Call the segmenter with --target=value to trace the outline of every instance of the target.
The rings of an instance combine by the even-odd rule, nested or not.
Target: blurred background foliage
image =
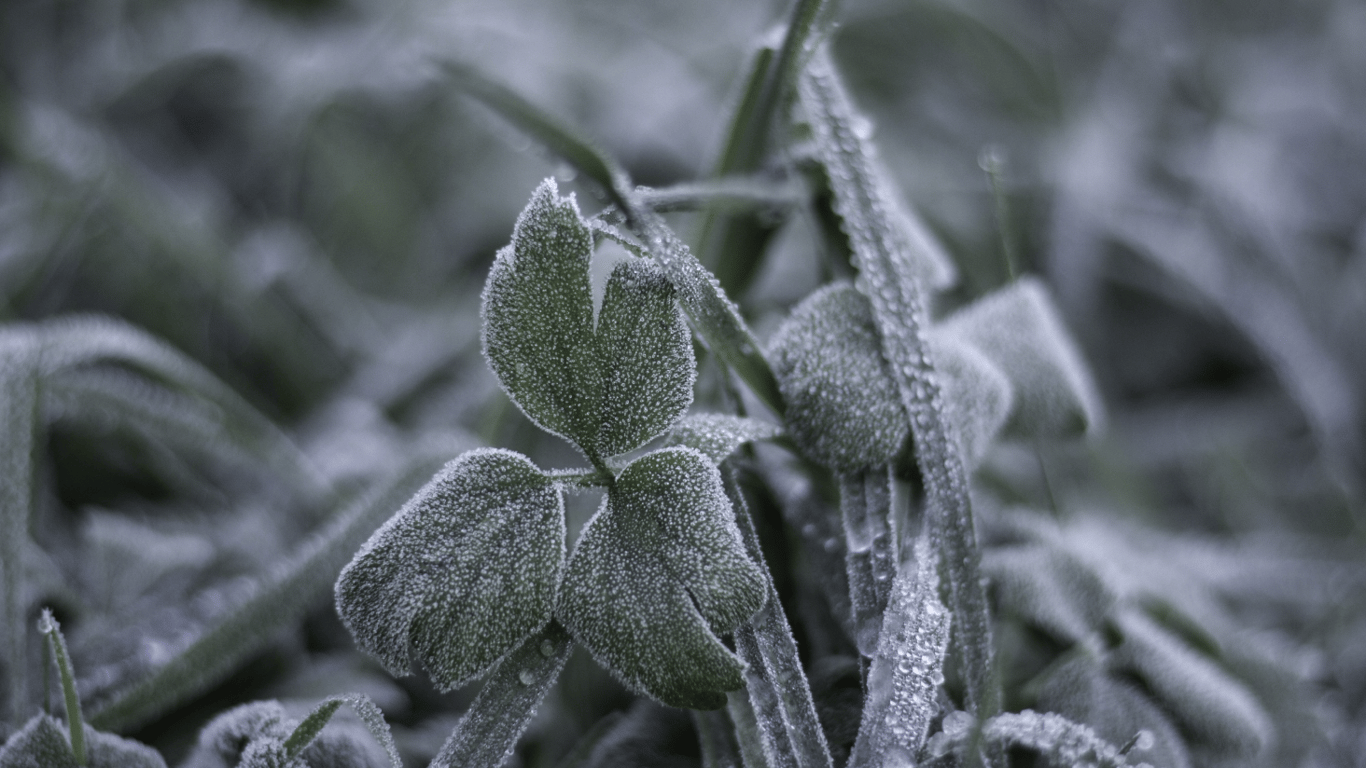
[[[1275,755],[1321,765],[1366,765],[1366,602],[1362,529],[1366,480],[1366,6],[1357,1],[846,0],[839,8],[834,51],[900,189],[957,261],[962,278],[937,309],[942,314],[1009,281],[1009,264],[1047,279],[1100,384],[1110,419],[1106,433],[1086,444],[999,445],[976,480],[989,540],[1005,547],[1035,540],[1102,553],[1123,530],[1142,556],[1127,574],[1173,603],[1188,589],[1209,595],[1236,635],[1289,669],[1305,724]],[[606,204],[599,191],[454,86],[438,60],[467,61],[573,125],[622,162],[637,183],[658,187],[707,177],[754,45],[786,12],[786,3],[475,0],[7,0],[0,8],[0,317],[6,325],[92,311],[124,318],[199,361],[294,437],[333,489],[360,489],[430,445],[497,445],[524,451],[542,466],[575,466],[572,450],[539,432],[508,402],[480,357],[478,298],[489,263],[538,180],[555,174],[590,213]],[[295,549],[335,505],[292,486],[277,465],[215,449],[179,451],[132,418],[50,406],[33,549],[24,556],[34,601],[54,604],[64,619],[88,707],[165,661]],[[247,699],[364,691],[385,709],[409,758],[431,756],[471,694],[437,695],[416,677],[394,682],[355,652],[325,599],[306,618],[209,694],[133,734],[178,759],[208,716]],[[760,335],[771,333],[793,303],[836,274],[805,205],[786,220],[737,300]],[[520,753],[527,764],[550,765],[599,719],[631,698],[585,657],[576,655]],[[697,759],[681,715],[639,702],[620,717],[619,749],[651,765]],[[1003,607],[998,632],[1009,704],[1037,704],[1037,628]],[[827,728],[837,728],[849,677],[815,627],[797,632],[826,658],[812,669]],[[1005,510],[1019,504],[1051,511],[1060,534],[1024,533]],[[802,593],[802,557],[770,556],[784,598]],[[728,409],[727,388],[704,362],[698,409]],[[598,502],[591,494],[569,499],[571,529],[582,525]],[[697,235],[697,214],[670,214],[681,234]],[[1193,574],[1189,583],[1150,575],[1170,568]]]

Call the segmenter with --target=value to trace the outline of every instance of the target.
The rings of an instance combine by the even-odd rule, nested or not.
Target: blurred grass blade
[[[445,65],[455,84],[541,143],[602,186],[658,262],[679,293],[679,301],[708,347],[732,367],[766,405],[781,415],[783,402],[770,368],[760,352],[756,338],[714,277],[703,267],[659,215],[639,204],[625,171],[617,163],[562,122],[513,91],[483,75],[468,65],[447,61]]]
[[[723,211],[731,213],[749,213],[792,207],[800,201],[800,193],[795,184],[769,181],[757,177],[737,176],[698,182],[682,183],[659,189],[639,186],[635,192],[639,204],[645,208],[658,212],[693,210]]]
[[[600,185],[621,211],[630,211],[631,186],[627,174],[615,161],[561,121],[504,85],[491,79],[470,65],[446,59],[443,64],[456,86],[483,103]]]
[[[796,87],[796,80],[810,52],[815,34],[831,4],[823,0],[797,0],[784,30],[781,43],[763,41],[752,57],[744,88],[729,125],[724,146],[712,175],[719,177],[760,172],[771,154],[777,129],[787,112],[786,107]],[[749,214],[735,214],[713,209],[706,213],[699,230],[698,244],[700,261],[715,272],[723,289],[732,295],[738,295],[746,289],[757,272],[767,245],[780,224]]]
[[[38,414],[37,341],[27,329],[11,327],[0,335],[0,423],[4,431],[0,436],[0,530],[0,583],[3,590],[0,619],[3,623],[0,654],[5,685],[0,705],[0,722],[17,722],[27,701],[27,624],[25,620],[23,552],[27,541],[34,490],[34,453]]]
[[[836,213],[842,218],[859,273],[858,288],[870,298],[885,354],[894,372],[902,402],[911,418],[917,461],[926,489],[926,500],[937,545],[949,568],[951,603],[966,680],[968,705],[983,719],[998,711],[1000,696],[992,672],[992,644],[987,602],[979,567],[980,554],[975,533],[965,465],[952,437],[956,425],[948,423],[944,397],[928,342],[928,288],[933,282],[937,258],[903,230],[889,198],[888,182],[875,160],[874,148],[856,127],[857,116],[826,50],[815,56],[801,81],[801,99],[814,130],[818,153],[830,176]]]
[[[756,715],[777,718],[765,727],[766,734],[785,742],[794,764],[800,768],[833,768],[831,754],[815,709],[810,686],[803,670],[795,641],[768,568],[764,561],[759,542],[748,508],[732,475],[726,472],[725,488],[734,508],[738,526],[749,556],[759,564],[765,576],[767,594],[764,606],[735,632],[737,652],[750,668],[746,673],[747,686],[756,706]],[[773,710],[760,706],[760,700],[772,700]]]
[[[303,614],[331,594],[337,575],[364,541],[458,450],[453,448],[425,452],[409,460],[401,470],[380,481],[346,507],[319,533],[300,546],[294,555],[267,578],[254,594],[172,659],[91,716],[90,723],[101,730],[124,731],[150,721],[217,684],[273,639],[278,630],[298,622]]]
[[[695,729],[698,734],[702,768],[739,768],[744,764],[734,737],[733,728],[725,710],[702,711],[694,710],[691,713]]]
[[[116,319],[93,316],[75,316],[50,320],[38,326],[43,346],[41,376],[50,377],[78,367],[101,364],[116,364],[132,369],[221,411],[223,426],[233,442],[246,447],[265,464],[276,468],[309,493],[320,494],[325,490],[325,482],[298,448],[268,419],[202,365],[169,345],[139,329]]]
[[[499,663],[468,710],[431,764],[431,768],[497,768],[512,754],[518,740],[533,718],[541,702],[558,677],[572,649],[573,643],[567,631],[555,620],[543,630],[532,636]]]
[[[341,705],[349,704],[375,740],[385,751],[393,768],[402,768],[403,764],[388,725],[379,709],[369,697],[363,694],[344,694],[329,698],[315,707],[293,731],[284,743],[287,756],[292,760],[308,747],[321,732]]]

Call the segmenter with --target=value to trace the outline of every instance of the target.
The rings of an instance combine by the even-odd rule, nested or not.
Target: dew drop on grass
[[[535,675],[530,669],[524,669],[518,673],[518,678],[523,685],[530,686],[535,680]]]

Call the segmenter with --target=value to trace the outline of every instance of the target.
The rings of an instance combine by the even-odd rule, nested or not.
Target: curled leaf
[[[936,332],[976,347],[1006,374],[1015,392],[1015,400],[1005,432],[1018,436],[1066,436],[1095,430],[1103,419],[1099,396],[1082,356],[1068,333],[1043,283],[1033,278],[1025,278],[980,299],[947,318],[936,328]]]
[[[674,287],[651,261],[631,258],[618,264],[609,279],[595,327],[590,276],[593,235],[572,198],[559,198],[553,178],[541,184],[515,226],[512,244],[498,253],[483,294],[484,350],[490,365],[513,401],[538,425],[575,443],[596,465],[607,457],[634,449],[667,430],[690,405],[695,371],[690,336],[675,302]]]
[[[375,656],[394,675],[408,674],[410,641],[434,681],[443,689],[453,688],[482,673],[550,620],[564,560],[565,525],[562,499],[551,480],[522,455],[499,449],[473,450],[450,463],[370,538],[340,575],[335,589],[339,614],[361,648]]]
[[[787,409],[787,430],[808,457],[837,471],[851,472],[886,464],[900,452],[909,434],[909,421],[902,407],[890,367],[882,356],[879,337],[868,300],[846,282],[822,288],[801,302],[777,333],[769,351]]]
[[[703,453],[685,447],[661,449],[635,460],[621,472],[598,514],[588,523],[568,564],[557,616],[594,657],[630,687],[673,706],[712,710],[726,704],[725,692],[743,687],[743,664],[715,636],[732,630],[764,605],[765,585],[761,570],[747,557],[718,471]]]

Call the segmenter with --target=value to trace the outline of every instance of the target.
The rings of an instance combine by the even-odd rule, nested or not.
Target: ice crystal
[[[340,575],[336,588],[338,612],[361,648],[378,658],[393,675],[408,674],[410,641],[435,682],[443,689],[450,689],[482,673],[550,620],[563,565],[565,528],[562,498],[551,480],[522,455],[496,448],[470,451],[448,465],[370,538]]]
[[[652,261],[629,258],[617,264],[608,281],[595,328],[590,273],[593,236],[572,198],[559,198],[554,179],[547,179],[537,190],[515,226],[512,244],[498,253],[483,294],[483,343],[487,360],[511,398],[536,424],[575,443],[596,465],[609,456],[628,451],[665,432],[691,403],[695,368],[689,333],[676,304],[674,288]]]
[[[632,688],[673,706],[713,709],[726,704],[725,691],[741,688],[743,664],[715,636],[730,631],[762,607],[765,591],[762,573],[746,555],[718,470],[704,454],[686,447],[672,447],[651,453],[627,465],[610,489],[602,507],[585,528],[567,566],[557,614],[576,639],[584,644],[596,659]]]

